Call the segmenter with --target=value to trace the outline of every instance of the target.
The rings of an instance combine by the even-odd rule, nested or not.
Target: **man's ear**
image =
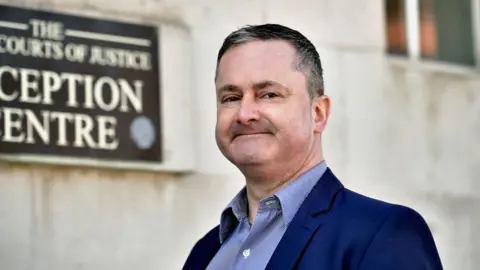
[[[331,102],[329,97],[325,95],[321,95],[323,96],[315,97],[312,101],[312,117],[314,125],[314,133],[317,134],[321,134],[324,130],[328,120],[330,113]]]

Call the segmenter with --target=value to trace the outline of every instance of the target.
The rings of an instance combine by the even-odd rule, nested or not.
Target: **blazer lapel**
[[[294,269],[298,259],[308,245],[311,239],[320,228],[323,221],[321,214],[329,211],[334,198],[339,191],[344,188],[340,182],[328,168],[302,204],[294,218],[288,227],[267,265],[266,269]]]
[[[213,229],[203,238],[195,245],[182,269],[185,270],[201,270],[206,269],[208,265],[215,255],[221,246],[219,238],[219,225]]]

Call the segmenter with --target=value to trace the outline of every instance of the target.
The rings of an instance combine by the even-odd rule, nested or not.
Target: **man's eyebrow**
[[[270,80],[266,80],[258,82],[257,82],[252,85],[252,88],[256,91],[264,89],[270,87],[274,87],[284,91],[288,94],[290,94],[292,93],[290,89],[286,86],[278,82]]]
[[[278,82],[270,80],[265,80],[263,81],[256,82],[251,85],[251,87],[256,91],[261,90],[270,87],[276,87],[286,91],[289,93],[291,92],[289,88],[282,84]],[[241,92],[242,88],[239,86],[231,84],[226,84],[217,89],[217,95],[219,95],[223,92]]]
[[[241,91],[241,88],[238,86],[230,84],[226,84],[217,89],[217,94],[221,94],[223,92],[234,92]]]
[[[257,82],[251,85],[254,90],[260,90],[269,87],[273,86],[274,87],[278,87],[283,89],[287,89],[287,87],[283,85],[282,84],[275,81],[270,80],[266,80],[258,82]]]

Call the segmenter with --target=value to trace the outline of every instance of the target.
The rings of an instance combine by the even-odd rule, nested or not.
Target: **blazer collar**
[[[278,245],[265,269],[294,269],[296,262],[306,246],[315,233],[320,227],[323,220],[320,215],[329,211],[333,203],[336,194],[344,188],[340,181],[335,176],[329,168],[327,170],[307,197],[298,211]]]

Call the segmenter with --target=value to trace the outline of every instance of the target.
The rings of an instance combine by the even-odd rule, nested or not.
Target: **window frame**
[[[407,51],[405,57],[412,61],[427,61],[431,62],[434,61],[438,63],[440,61],[422,58],[421,53],[420,26],[420,0],[404,0],[405,8],[405,20]],[[473,43],[474,51],[475,65],[471,67],[480,71],[480,0],[471,0],[472,14]],[[461,64],[449,62],[441,62],[442,65],[453,65],[457,66]]]
[[[480,0],[472,0],[472,17],[473,21],[472,23],[474,46],[474,54],[476,62],[476,67],[479,71],[480,69]]]

